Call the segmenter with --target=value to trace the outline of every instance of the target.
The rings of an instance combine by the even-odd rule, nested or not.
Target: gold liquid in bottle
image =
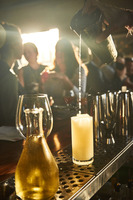
[[[41,120],[40,120],[42,115],[41,112],[36,114],[32,112],[26,111],[28,124],[33,125],[36,126],[36,130],[32,131],[28,127],[28,131],[26,141],[19,161],[16,169],[15,176],[15,181],[16,195],[20,197],[23,200],[47,200],[52,198],[55,194],[58,189],[59,183],[59,172],[58,167],[52,154],[48,146],[45,138],[41,131]],[[37,129],[37,119],[34,115],[39,116],[40,114],[39,125]],[[32,120],[30,115],[32,115],[33,119]]]

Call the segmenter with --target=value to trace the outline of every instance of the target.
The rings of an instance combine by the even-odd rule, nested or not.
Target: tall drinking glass
[[[71,117],[71,129],[72,147],[72,157],[73,163],[77,164],[78,165],[87,165],[92,163],[94,159],[94,149],[93,132],[93,118],[87,114],[77,114],[77,116],[75,116]]]

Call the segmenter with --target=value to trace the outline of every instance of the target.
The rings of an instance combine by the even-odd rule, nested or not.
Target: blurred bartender
[[[0,126],[15,126],[15,121],[16,109],[18,97],[18,88],[17,90],[18,82],[16,76],[11,69],[12,69],[13,66],[16,60],[21,58],[22,54],[22,41],[20,32],[19,28],[14,25],[6,23],[0,23]]]
[[[119,32],[122,28],[126,28],[128,32],[128,34],[131,34],[132,36],[133,30],[133,1],[131,0],[91,0],[85,0],[85,4],[83,9],[83,13],[88,13],[92,12],[95,8],[99,8],[102,12],[104,16],[104,21],[107,25],[107,29],[102,32],[96,39],[97,42],[100,42],[107,38],[110,34],[114,34]]]

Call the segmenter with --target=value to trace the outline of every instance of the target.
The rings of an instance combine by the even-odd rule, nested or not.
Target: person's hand
[[[50,71],[46,69],[45,69],[41,72],[40,76],[41,74],[41,82],[44,83],[49,79],[51,78],[55,78],[56,76],[56,75],[55,71]]]
[[[47,81],[48,77],[48,72],[44,70],[40,75],[41,75],[41,82],[44,83]]]
[[[104,40],[111,34],[119,33],[122,29],[126,27],[130,33],[132,25],[133,17],[132,11],[128,11],[120,9],[121,8],[112,7],[108,5],[102,3],[98,0],[87,0],[84,6],[83,11],[83,15],[84,13],[88,13],[88,14],[94,10],[94,9],[98,8],[100,9],[102,13],[104,18],[104,22],[107,26],[107,27],[96,39],[96,40],[98,43]]]

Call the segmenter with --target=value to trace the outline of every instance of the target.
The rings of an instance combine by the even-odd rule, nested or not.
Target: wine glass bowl
[[[28,110],[30,110],[31,114],[32,112],[36,112],[37,109],[41,109],[43,110],[42,114],[43,126],[42,131],[46,138],[48,137],[53,127],[53,117],[51,109],[48,98],[46,94],[26,94],[28,95],[23,95],[19,96],[19,97],[16,114],[16,126],[17,130],[21,133],[22,136],[26,137],[27,132],[26,119],[26,115],[25,115]]]
[[[64,90],[63,93],[63,97],[65,102],[68,107],[73,107],[73,106],[75,102],[75,95],[73,90]]]

